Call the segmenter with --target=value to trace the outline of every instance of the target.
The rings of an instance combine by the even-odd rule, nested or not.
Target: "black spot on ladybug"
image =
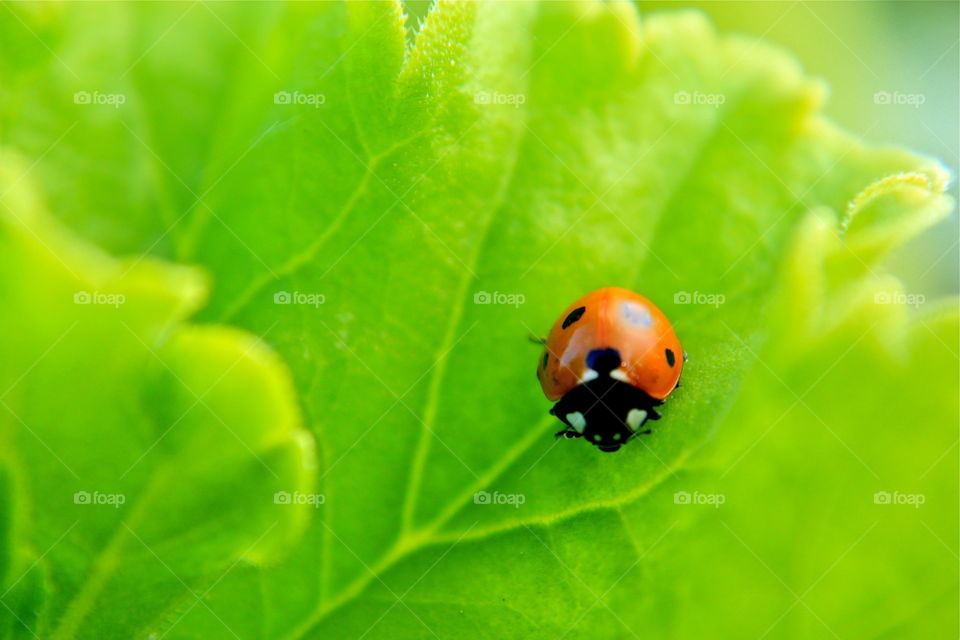
[[[545,352],[543,357],[542,364],[542,368],[545,372],[546,371],[548,363],[549,357],[549,353]]]
[[[594,349],[588,353],[586,360],[586,366],[600,374],[606,374],[621,366],[622,362],[619,352],[615,349]]]
[[[673,367],[675,363],[675,355],[671,349],[666,349],[665,352],[666,359],[669,366]]]
[[[570,312],[564,320],[562,324],[562,329],[565,329],[580,319],[584,313],[586,309],[585,307],[580,307]]]

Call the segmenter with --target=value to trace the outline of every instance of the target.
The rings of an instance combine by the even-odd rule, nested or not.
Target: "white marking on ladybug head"
[[[614,441],[618,441],[622,438],[621,433],[617,432],[615,433],[614,433],[612,437]]]
[[[580,377],[579,382],[584,383],[598,378],[600,376],[595,370],[589,369]]]
[[[630,380],[626,372],[622,368],[618,368],[611,371],[609,375],[614,379],[622,382],[629,383]]]
[[[602,440],[602,436],[599,434],[594,434],[593,436],[593,440],[596,442],[598,442]]]
[[[627,426],[633,431],[636,431],[645,421],[648,415],[647,411],[634,408],[629,411],[627,415],[626,422]]]
[[[573,412],[566,415],[566,420],[577,432],[582,434],[584,432],[586,425],[586,420],[582,413],[578,412]]]

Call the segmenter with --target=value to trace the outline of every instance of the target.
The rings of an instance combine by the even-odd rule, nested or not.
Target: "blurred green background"
[[[696,8],[704,12],[723,31],[752,35],[783,45],[797,56],[809,73],[824,78],[831,90],[824,112],[844,127],[868,140],[894,143],[940,159],[956,177],[960,161],[960,49],[960,4],[949,0],[917,1],[839,1],[756,0],[747,2],[708,1],[702,2],[662,1],[638,1],[641,12],[667,9]],[[955,216],[904,247],[891,258],[891,268],[902,277],[906,290],[930,297],[960,290],[960,250],[957,240],[960,235],[960,220]],[[923,95],[924,101],[918,108],[909,104],[877,104],[873,95],[881,91]],[[411,14],[420,20],[430,8],[431,1],[407,2]],[[949,189],[956,199],[958,186],[955,180]]]
[[[956,175],[960,160],[960,45],[959,41],[960,3],[949,1],[801,1],[757,0],[746,2],[639,1],[641,13],[661,9],[699,8],[723,31],[754,35],[782,45],[797,55],[809,73],[823,78],[830,85],[830,96],[824,112],[840,124],[869,141],[895,143],[939,159]],[[957,240],[960,230],[958,216],[953,217],[903,248],[891,258],[891,266],[901,277],[907,290],[929,296],[957,292],[960,287],[960,251]],[[921,106],[878,104],[873,95],[882,91],[924,95]],[[422,19],[432,3],[428,1],[407,2],[412,15]],[[959,189],[955,180],[949,192],[956,197]]]
[[[960,3],[949,1],[929,1],[835,2],[761,1],[749,2],[639,2],[642,10],[687,6],[699,7],[723,30],[756,35],[783,45],[797,55],[809,73],[826,79],[831,91],[824,111],[838,123],[867,140],[900,145],[941,160],[956,177],[960,154],[960,45],[959,41]],[[929,296],[957,292],[960,224],[956,215],[893,255],[891,268],[900,275],[907,290]],[[923,95],[923,104],[879,104],[873,99],[877,92]],[[959,187],[954,179],[950,192],[956,197]]]
[[[641,12],[698,8],[722,31],[745,34],[778,43],[796,55],[808,72],[826,81],[831,92],[824,113],[865,140],[899,145],[939,159],[956,175],[960,161],[960,117],[960,46],[959,42],[960,4],[949,0],[860,2],[758,0],[750,2],[638,2]],[[960,291],[960,249],[957,242],[960,226],[957,215],[903,248],[892,259],[892,269],[902,277],[908,291],[929,296]],[[44,63],[62,43],[69,45],[72,38],[57,30],[58,16],[64,9],[62,2],[18,3],[4,3],[8,17],[16,13],[15,27],[0,44],[6,63],[21,69]],[[104,67],[104,78],[111,63],[130,71],[129,64],[161,67],[171,61],[152,59],[164,53],[146,45],[162,35],[165,41],[176,41],[179,29],[163,15],[149,32],[129,34],[128,48]],[[123,230],[86,224],[80,230],[110,248],[132,252],[138,247],[125,244]],[[250,38],[258,30],[225,2],[224,18],[234,31]],[[407,29],[412,33],[430,9],[432,0],[410,0],[404,4],[410,18]],[[878,91],[922,97],[922,104],[880,104],[874,99]],[[0,142],[25,143],[9,139],[14,122],[0,119]],[[29,111],[19,114],[41,131],[44,114]],[[185,120],[201,121],[205,113],[191,113],[191,104],[180,105]],[[283,66],[283,45],[277,44],[276,59],[269,64]],[[247,65],[257,72],[256,55],[251,49]],[[148,164],[153,161],[145,149],[133,147]],[[26,141],[41,150],[49,139]],[[198,42],[185,44],[200,53],[205,48]],[[949,191],[956,197],[959,188],[954,180]],[[167,237],[155,249],[162,254]],[[60,70],[69,86],[70,73]],[[1,98],[11,87],[0,87]],[[274,80],[266,74],[259,82]],[[219,33],[218,40],[232,37]]]

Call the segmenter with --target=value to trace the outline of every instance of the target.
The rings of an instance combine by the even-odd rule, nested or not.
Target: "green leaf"
[[[24,180],[26,165],[8,159],[0,169],[0,186],[5,194],[0,229],[4,267],[0,283],[5,308],[18,310],[2,316],[2,429],[4,466],[10,466],[21,501],[5,502],[4,532],[5,588],[1,629],[15,637],[126,638],[144,634],[178,602],[191,609],[228,566],[276,561],[302,533],[310,506],[275,503],[274,491],[312,492],[315,445],[301,424],[289,373],[271,350],[253,336],[232,328],[188,325],[183,319],[201,303],[205,286],[197,271],[148,259],[119,262],[80,242],[47,217]],[[10,496],[11,482],[3,483],[3,495]],[[40,609],[44,583],[49,595]]]
[[[19,356],[38,355],[72,317],[95,327],[62,343],[69,362],[101,362],[105,343],[116,346],[96,369],[138,391],[122,395],[90,380],[68,396],[80,417],[95,406],[109,429],[140,416],[115,450],[85,450],[101,427],[55,419],[40,390],[77,386],[77,372],[46,359],[21,384],[37,377],[36,394],[11,407],[54,430],[66,451],[93,466],[107,490],[142,445],[189,409],[183,425],[135,469],[130,496],[177,479],[210,487],[204,497],[181,492],[153,505],[165,525],[136,521],[155,557],[123,533],[115,514],[76,538],[107,548],[107,577],[78,587],[77,553],[44,561],[56,586],[43,618],[59,636],[150,633],[167,638],[677,637],[950,635],[956,631],[956,464],[957,302],[930,302],[920,314],[883,265],[889,251],[948,215],[947,175],[937,162],[854,139],[819,114],[826,90],[780,49],[717,32],[696,12],[639,15],[629,2],[436,3],[416,30],[396,2],[353,2],[278,9],[253,5],[199,6],[174,25],[179,7],[116,10],[118,24],[169,26],[173,37],[142,53],[127,99],[151,110],[134,122],[123,109],[76,111],[119,136],[136,163],[115,159],[104,172],[111,182],[143,190],[143,198],[80,183],[68,160],[87,157],[81,145],[43,157],[36,168],[57,216],[102,244],[202,265],[213,283],[202,307],[196,271],[144,261],[95,280],[100,291],[130,291],[119,309],[73,308],[63,296],[79,287],[51,255],[73,266],[75,239],[29,259],[10,304],[39,328]],[[689,355],[682,382],[652,435],[608,456],[578,442],[559,441],[533,375],[537,351],[527,345],[572,298],[611,284],[639,290],[668,313]],[[225,373],[250,340],[231,329],[183,326],[194,311],[202,322],[228,323],[265,338],[292,371],[292,385],[266,351],[240,380],[226,375],[208,401],[251,449],[239,449],[191,400]],[[106,48],[75,28],[107,10],[71,5],[56,30],[79,52]],[[280,487],[323,494],[322,508],[276,510],[264,499]],[[309,448],[298,433],[293,394],[318,445],[319,487],[309,484]],[[234,103],[203,79],[223,59],[235,67]],[[162,83],[169,79],[198,105],[182,129]],[[255,544],[254,560],[290,553],[278,563],[242,562],[261,527],[280,514],[283,532]],[[67,504],[30,526],[47,541],[74,514]],[[60,63],[38,52],[18,73],[25,86]],[[197,43],[215,10],[239,37]],[[62,59],[82,77],[54,87],[98,86],[65,48]],[[26,138],[51,129],[27,123],[5,142],[27,150]],[[507,495],[513,504],[481,504],[477,491]],[[164,570],[166,563],[203,599],[199,604]],[[875,504],[882,492],[924,504]],[[50,456],[35,442],[11,458]],[[60,110],[53,99],[26,95],[23,102]],[[485,291],[515,304],[479,304]],[[176,47],[196,46],[196,66]],[[31,230],[48,245],[49,223]],[[118,315],[133,331],[115,330]]]
[[[22,515],[17,513],[18,507],[12,474],[5,467],[0,466],[0,533],[0,580],[4,610],[0,617],[0,638],[16,638],[29,636],[40,615],[46,595],[43,568],[36,557],[23,546],[25,537],[22,531]]]
[[[177,252],[187,215],[204,208],[202,195],[254,141],[254,135],[272,101],[272,84],[290,73],[291,58],[303,48],[304,28],[316,11],[308,2],[284,9],[275,3],[169,4],[145,5],[134,11],[121,2],[107,2],[92,10],[71,4],[20,4],[7,7],[0,19],[3,82],[0,91],[0,141],[39,161],[36,167],[52,210],[81,234],[117,252]]]

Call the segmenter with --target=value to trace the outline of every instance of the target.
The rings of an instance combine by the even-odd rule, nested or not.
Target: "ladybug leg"
[[[582,437],[582,434],[578,433],[571,429],[565,429],[554,434],[558,438],[564,436],[567,438],[571,438]]]
[[[659,420],[662,416],[657,411],[652,408],[647,408],[647,417],[644,424],[651,420]],[[648,428],[641,431],[634,432],[633,436],[636,436],[650,434],[652,433],[652,429]]]
[[[632,440],[642,435],[648,435],[652,433],[652,429],[646,429],[641,431],[637,431],[630,434],[628,440]]]

